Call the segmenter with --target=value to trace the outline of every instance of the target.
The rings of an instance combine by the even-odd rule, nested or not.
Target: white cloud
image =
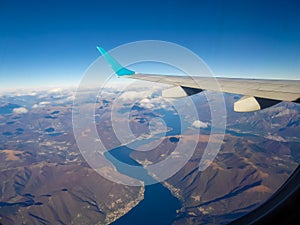
[[[36,96],[37,94],[37,92],[32,92],[27,95],[33,96]]]
[[[192,125],[193,126],[196,128],[207,128],[208,127],[208,123],[200,121],[201,120],[195,120]]]
[[[51,103],[47,101],[43,101],[38,104],[40,105],[47,105]]]
[[[62,88],[54,88],[47,91],[50,93],[57,93],[62,91]]]
[[[163,98],[160,96],[156,96],[152,97],[149,97],[141,99],[138,103],[140,107],[154,110],[158,109],[173,110],[172,105],[172,104],[169,99],[167,100]]]
[[[151,109],[153,110],[162,108],[167,110],[171,110],[173,109],[171,100],[169,99],[165,99],[160,96],[160,90],[163,88],[155,85],[150,85],[145,87],[144,86],[140,87],[125,87],[126,90],[121,90],[122,92],[111,87],[103,89],[103,91],[100,96],[99,99],[113,98],[114,97],[115,98],[114,103],[115,104],[120,104],[121,105],[126,103],[135,104],[136,104],[143,108],[147,109]],[[117,88],[120,89],[120,86]]]
[[[118,97],[120,100],[127,101],[132,101],[143,98],[148,97],[151,95],[151,92],[147,91],[143,91],[139,92],[140,91],[128,91],[123,93]]]
[[[148,108],[149,109],[154,108],[154,104],[152,103],[151,102],[148,98],[144,98],[146,99],[142,99],[139,103],[139,106],[144,108]]]
[[[13,111],[15,114],[24,114],[28,112],[28,110],[26,108],[22,107],[18,108],[14,108]]]
[[[34,108],[45,107],[47,105],[51,104],[51,103],[47,101],[43,101],[41,102],[40,102],[36,104],[35,104],[31,107]]]
[[[75,99],[75,95],[71,94],[73,95],[68,96],[66,99],[68,101],[73,101]]]
[[[31,96],[35,96],[38,94],[34,91],[22,91],[18,93],[17,92],[16,96],[23,96],[27,95]]]

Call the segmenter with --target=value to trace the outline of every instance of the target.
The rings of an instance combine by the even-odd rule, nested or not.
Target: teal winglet
[[[115,73],[119,76],[126,76],[135,74],[135,72],[126,68],[122,66],[110,55],[101,47],[99,46],[97,46],[97,48],[101,54],[105,59],[111,66]]]

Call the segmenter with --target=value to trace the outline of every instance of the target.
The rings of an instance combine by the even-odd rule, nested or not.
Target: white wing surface
[[[121,77],[125,77],[133,79],[143,80],[153,82],[168,84],[173,86],[163,91],[163,97],[171,97],[175,98],[189,96],[205,90],[226,92],[227,93],[239,94],[244,96],[234,104],[234,110],[240,112],[247,112],[254,111],[266,108],[276,104],[282,101],[286,101],[300,103],[300,80],[278,80],[256,79],[223,78],[191,76],[164,75],[136,73],[123,67],[102,48],[98,46],[98,49],[117,75]]]

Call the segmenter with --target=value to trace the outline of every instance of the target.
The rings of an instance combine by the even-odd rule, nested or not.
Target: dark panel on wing
[[[196,94],[197,94],[203,91],[204,90],[200,89],[188,87],[181,86],[182,88],[188,96],[190,96]]]

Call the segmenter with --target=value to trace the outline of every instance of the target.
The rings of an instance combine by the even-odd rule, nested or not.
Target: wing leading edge
[[[100,52],[118,76],[127,77],[133,79],[143,80],[147,81],[168,84],[173,86],[167,89],[162,92],[163,97],[178,98],[192,95],[205,90],[216,91],[243,95],[243,97],[234,104],[234,110],[238,112],[247,112],[259,110],[272,106],[282,101],[286,101],[300,103],[300,80],[278,80],[256,79],[223,78],[219,77],[218,78],[210,77],[188,76],[145,74],[135,72],[123,67],[101,47],[97,47]]]

